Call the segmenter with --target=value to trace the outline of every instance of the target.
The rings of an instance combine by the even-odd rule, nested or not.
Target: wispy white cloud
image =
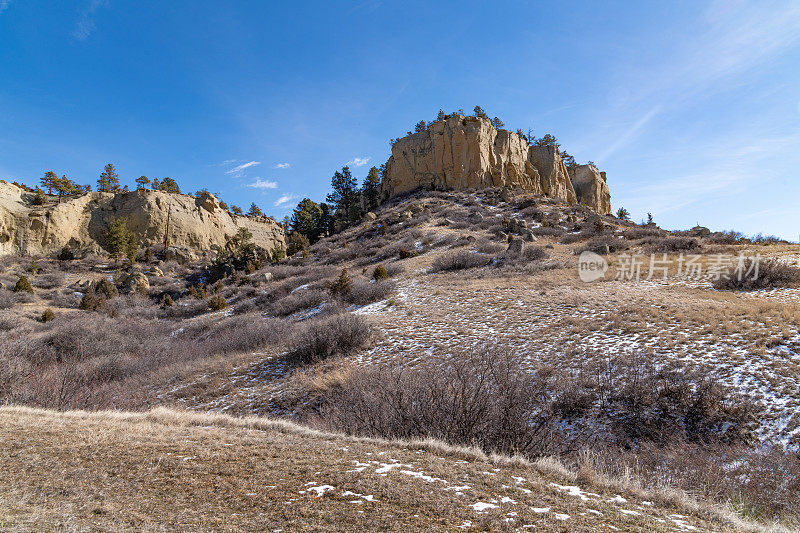
[[[347,166],[359,167],[365,165],[369,162],[370,158],[368,157],[363,158],[357,157],[352,160],[347,162]]]
[[[620,134],[613,143],[602,152],[598,157],[599,161],[604,161],[619,149],[629,144],[639,133],[662,109],[662,105],[657,105],[646,113],[625,131]]]
[[[277,163],[274,168],[278,169],[282,169],[289,168],[291,164],[287,163]]]
[[[260,189],[276,189],[278,186],[277,182],[268,180],[262,180],[261,178],[257,178],[252,182],[246,185],[248,187]]]
[[[80,11],[78,20],[71,34],[74,39],[81,41],[85,40],[97,28],[94,20],[94,15],[99,8],[107,5],[107,0],[89,0],[85,7]]]
[[[261,163],[258,161],[249,161],[251,162],[244,163],[226,171],[226,174],[229,174],[237,176],[241,175],[244,170],[251,167],[259,165]]]
[[[277,207],[281,207],[288,203],[298,199],[299,196],[292,194],[284,194],[279,198],[275,201],[274,206]]]

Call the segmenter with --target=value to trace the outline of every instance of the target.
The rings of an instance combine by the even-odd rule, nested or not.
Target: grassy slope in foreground
[[[0,530],[282,530],[414,531],[428,530],[520,530],[599,531],[687,531],[727,529],[721,524],[623,494],[569,485],[557,473],[511,461],[503,464],[489,461],[481,454],[430,443],[398,444],[319,433],[284,422],[175,412],[161,409],[145,413],[62,413],[26,408],[0,407]]]

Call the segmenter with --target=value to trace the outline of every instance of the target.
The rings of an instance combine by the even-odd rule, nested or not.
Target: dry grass
[[[527,524],[544,531],[592,531],[609,524],[622,531],[669,531],[675,529],[675,513],[688,524],[707,531],[749,527],[715,510],[702,508],[687,513],[685,498],[670,505],[641,503],[651,494],[631,494],[612,484],[607,490],[589,485],[580,488],[599,493],[586,499],[570,496],[551,483],[566,484],[578,478],[550,459],[533,464],[507,457],[489,458],[480,452],[430,441],[394,443],[371,439],[352,439],[279,421],[177,412],[161,409],[143,413],[101,412],[56,413],[27,408],[1,407],[0,412],[0,528],[7,531],[50,530],[261,530],[265,527],[295,531],[327,530],[450,531],[461,525],[467,530],[512,530]],[[478,502],[491,502],[498,507],[479,513],[471,507]],[[313,487],[331,487],[318,496]],[[626,503],[610,501],[621,493]],[[555,518],[557,512],[570,517],[562,521]],[[386,463],[400,466],[379,471]],[[543,514],[532,508],[550,508]],[[432,476],[428,482],[418,476]]]

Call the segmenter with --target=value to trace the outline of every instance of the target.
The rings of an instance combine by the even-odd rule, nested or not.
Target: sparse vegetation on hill
[[[340,232],[320,231],[323,206],[304,200],[291,224],[319,231],[314,242],[297,239],[291,256],[272,262],[281,253],[255,247],[246,231],[233,236],[218,252],[202,257],[151,245],[125,264],[94,256],[66,260],[5,257],[0,264],[0,343],[0,401],[59,409],[145,409],[158,405],[284,417],[361,436],[412,439],[434,437],[451,443],[536,458],[559,453],[564,464],[581,472],[586,485],[636,471],[638,484],[657,491],[666,483],[720,504],[731,503],[741,515],[791,523],[799,500],[795,466],[800,419],[792,413],[800,407],[791,361],[800,346],[800,307],[794,287],[745,292],[714,290],[711,278],[681,279],[673,267],[666,279],[647,279],[650,248],[669,258],[696,254],[705,269],[721,254],[734,258],[754,251],[787,262],[798,250],[783,243],[752,244],[736,234],[693,231],[677,233],[597,214],[585,207],[509,190],[415,192],[385,201],[368,219],[339,226]],[[610,267],[604,281],[583,284],[576,273],[580,250],[601,250]],[[628,255],[645,256],[641,281],[614,279]],[[22,275],[28,277],[35,293],[9,291]],[[767,476],[771,464],[781,475]]]

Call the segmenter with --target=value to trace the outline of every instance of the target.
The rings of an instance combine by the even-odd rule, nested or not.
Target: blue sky
[[[608,173],[614,208],[625,205],[638,221],[649,211],[664,228],[687,228],[699,223],[715,229],[737,229],[750,234],[762,232],[797,240],[800,233],[800,11],[799,1],[545,2],[409,1],[313,2],[161,2],[0,0],[0,178],[34,184],[47,169],[94,186],[105,162],[115,163],[125,184],[141,175],[175,178],[189,192],[206,186],[230,203],[247,207],[252,200],[280,219],[304,196],[323,201],[333,171],[349,163],[358,178],[389,157],[389,139],[403,134],[421,119],[432,119],[439,110],[472,109],[476,104],[504,120],[508,128],[553,133],[580,162],[592,160]]]

